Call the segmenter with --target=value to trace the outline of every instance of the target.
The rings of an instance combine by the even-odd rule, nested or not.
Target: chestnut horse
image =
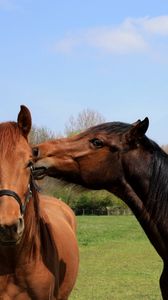
[[[78,249],[75,232],[76,227],[74,214],[66,204],[54,198],[45,196],[38,195],[32,173],[32,150],[27,141],[27,137],[31,128],[31,116],[29,110],[24,106],[21,107],[17,122],[8,122],[0,124],[0,299],[5,300],[55,300],[67,300],[76,280],[78,268]]]
[[[149,124],[148,117],[141,121],[139,120],[133,124],[129,124],[118,122],[107,123],[98,125],[72,137],[49,141],[36,146],[33,151],[36,162],[35,177],[40,178],[46,175],[63,179],[67,181],[76,183],[91,189],[106,189],[122,199],[131,209],[144,230],[149,239],[162,259],[164,264],[163,272],[160,279],[160,285],[163,299],[168,300],[168,155],[154,142],[145,135]]]

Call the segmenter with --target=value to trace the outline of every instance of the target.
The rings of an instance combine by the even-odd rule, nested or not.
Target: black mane
[[[154,147],[153,157],[151,165],[151,178],[150,182],[148,195],[147,200],[147,207],[148,211],[153,219],[157,222],[163,221],[167,222],[168,214],[168,155],[156,144]]]
[[[103,123],[92,127],[86,130],[85,132],[86,134],[93,133],[97,133],[101,131],[102,132],[106,132],[106,134],[119,133],[124,133],[128,131],[133,125],[125,123],[119,122],[106,122],[108,123]]]

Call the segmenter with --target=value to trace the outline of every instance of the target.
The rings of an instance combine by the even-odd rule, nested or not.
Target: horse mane
[[[168,213],[168,155],[156,144],[157,145],[153,145],[153,156],[151,164],[151,178],[149,186],[149,189],[147,197],[147,209],[151,216],[155,221],[156,222],[164,222],[164,219],[167,223]]]
[[[91,127],[84,132],[83,134],[95,133],[104,132],[107,134],[118,133],[124,133],[128,131],[132,126],[133,125],[125,123],[119,122],[107,122],[105,123],[104,123]]]
[[[40,221],[39,202],[39,195],[31,181],[30,180],[30,185],[32,193],[32,196],[28,203],[26,207],[24,219],[25,221],[25,227],[22,240],[21,241],[19,249],[20,249],[20,253],[25,250],[25,245],[29,245],[28,254],[28,260],[37,257],[38,249],[38,244],[35,243],[35,239],[39,237],[40,235]]]

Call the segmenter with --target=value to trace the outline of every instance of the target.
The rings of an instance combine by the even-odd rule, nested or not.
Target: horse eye
[[[38,157],[39,152],[38,148],[33,148],[32,151],[34,157]]]
[[[98,148],[102,148],[104,145],[103,141],[99,139],[95,138],[91,140],[90,139],[90,144],[91,142],[93,146],[94,144],[94,147]]]

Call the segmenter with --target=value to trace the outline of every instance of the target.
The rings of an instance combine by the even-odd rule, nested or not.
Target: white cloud
[[[166,16],[160,16],[153,18],[146,18],[142,21],[142,25],[146,31],[152,34],[164,35],[168,35],[168,16],[164,15]]]
[[[89,45],[103,50],[110,53],[115,53],[122,54],[136,52],[142,52],[146,50],[147,49],[147,45],[145,41],[141,35],[133,30],[129,28],[126,28],[123,26],[116,28],[103,28],[90,30],[88,33],[88,36],[86,40],[88,44]]]
[[[53,48],[54,48],[54,51],[58,52],[67,53],[71,52],[71,51],[79,45],[80,45],[80,42],[78,37],[76,36],[68,36],[70,37],[66,36],[68,37],[64,38],[57,42]]]
[[[122,23],[116,26],[106,27],[91,28],[77,33],[70,34],[65,37],[57,42],[54,47],[56,52],[68,53],[82,46],[83,48],[86,47],[94,48],[102,51],[114,54],[119,54],[140,53],[147,52],[152,46],[152,40],[155,35],[163,36],[168,35],[168,16],[160,16],[152,18],[147,17],[134,19],[135,18],[129,18],[125,19]]]

